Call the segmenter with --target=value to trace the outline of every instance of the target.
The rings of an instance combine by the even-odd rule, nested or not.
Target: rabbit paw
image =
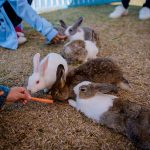
[[[74,107],[75,109],[76,107],[76,102],[74,100],[70,99],[71,100],[68,100],[70,106]]]

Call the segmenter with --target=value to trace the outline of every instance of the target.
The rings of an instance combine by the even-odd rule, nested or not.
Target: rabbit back
[[[105,125],[109,128],[113,129],[113,130],[122,134],[126,136],[138,147],[142,149],[150,149],[150,111],[149,109],[135,103],[131,102],[127,100],[126,101],[124,100],[116,99],[113,104],[113,108],[112,106],[109,111],[105,112],[101,118],[100,119],[100,124]]]
[[[102,47],[100,45],[99,35],[92,29],[88,27],[82,27],[82,28],[84,32],[84,40],[86,40],[91,41],[96,43],[98,47]]]
[[[50,89],[52,85],[53,85],[56,80],[56,76],[57,68],[59,64],[63,64],[64,66],[66,76],[68,72],[68,67],[67,62],[62,56],[56,53],[50,53],[41,61],[40,66],[41,66],[44,61],[48,58],[48,65],[46,70],[45,73],[44,77],[43,77],[45,81],[45,85],[46,83],[49,89]]]
[[[87,53],[85,42],[82,40],[74,40],[76,41],[72,41],[66,44],[64,47],[63,51],[61,52],[62,56],[66,59],[69,64],[78,63],[78,62],[80,63],[84,62],[87,56],[88,52]]]
[[[110,59],[106,58],[95,58],[97,59],[92,59],[81,65],[68,73],[67,80],[68,83],[67,84],[74,86],[83,81],[89,81],[99,83],[111,83],[116,84],[122,80],[123,76],[122,72],[118,66]]]

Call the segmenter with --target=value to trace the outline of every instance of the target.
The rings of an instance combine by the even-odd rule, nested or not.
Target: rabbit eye
[[[85,92],[87,90],[84,88],[79,89],[83,92]]]
[[[74,30],[70,29],[69,28],[69,32],[72,32]]]
[[[39,81],[36,81],[36,84],[39,84]]]

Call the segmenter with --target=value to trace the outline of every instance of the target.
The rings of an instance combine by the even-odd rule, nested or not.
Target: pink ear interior
[[[45,74],[45,72],[48,66],[48,56],[45,61],[41,64],[40,69],[42,70],[40,70],[43,77]]]
[[[34,55],[33,60],[34,73],[39,71],[39,67],[40,59],[40,54],[38,53]]]

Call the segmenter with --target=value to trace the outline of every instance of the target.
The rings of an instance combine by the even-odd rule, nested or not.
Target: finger
[[[31,99],[31,95],[25,90],[24,94],[26,95],[26,99],[29,100]]]
[[[57,42],[58,41],[54,40],[53,39],[52,44],[56,44]]]
[[[59,41],[59,37],[55,37],[54,40]]]
[[[25,88],[21,87],[18,87],[18,91],[21,93],[24,93],[25,92]]]
[[[20,101],[21,100],[27,100],[29,98],[25,95],[27,94],[22,93],[18,93],[17,95],[17,99]]]
[[[22,102],[24,105],[27,104],[28,100],[23,100],[23,102]]]
[[[25,105],[28,101],[26,100],[20,100],[17,102],[19,102]]]
[[[57,37],[60,39],[64,39],[68,37],[64,35],[65,36],[61,35],[58,34]]]

